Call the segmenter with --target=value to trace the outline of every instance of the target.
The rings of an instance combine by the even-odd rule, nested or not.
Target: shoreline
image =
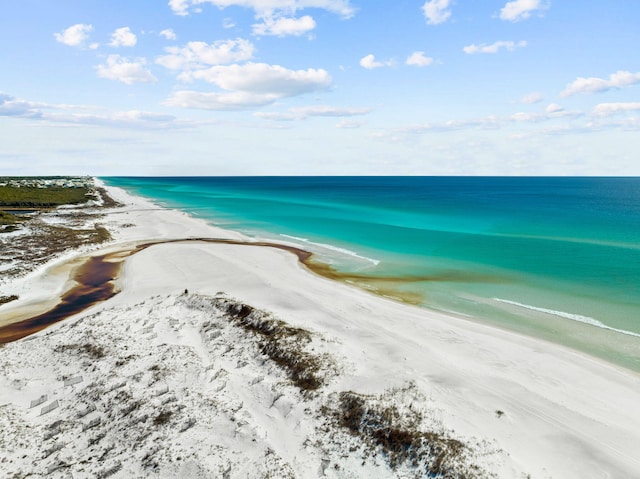
[[[268,208],[263,212],[250,213],[250,201],[222,200],[220,216],[206,207],[206,194],[197,185],[219,185],[221,194],[227,190],[227,181],[194,180],[183,185],[194,185],[192,193],[177,192],[173,203],[171,190],[157,189],[164,184],[162,178],[139,181],[113,178],[113,186],[124,185],[149,196],[152,201],[169,204],[198,218],[203,218],[257,239],[290,243],[315,253],[319,260],[332,265],[340,272],[351,272],[352,276],[336,275],[338,279],[379,294],[396,298],[411,304],[418,304],[430,311],[438,311],[534,337],[577,350],[640,373],[640,341],[630,333],[637,330],[634,296],[624,298],[632,277],[629,270],[623,285],[608,293],[594,284],[607,283],[609,275],[582,276],[576,261],[568,259],[566,265],[562,258],[548,259],[546,263],[558,265],[558,276],[538,277],[521,264],[533,253],[530,263],[536,264],[535,254],[547,257],[536,250],[530,251],[527,245],[518,243],[509,254],[505,251],[506,262],[519,261],[524,270],[494,267],[502,261],[479,245],[477,251],[483,251],[466,260],[448,260],[448,256],[436,254],[420,257],[402,256],[403,248],[389,241],[389,247],[363,238],[357,241],[347,240],[357,234],[359,226],[345,234],[335,231],[326,235],[312,222],[300,215],[299,229],[294,217],[285,220],[288,214],[285,210],[272,218],[276,223],[270,223]],[[330,211],[319,212],[330,231],[335,220]],[[375,231],[386,231],[384,220],[378,229],[374,220],[367,227],[375,229],[369,233],[375,237]],[[256,179],[258,189],[254,196],[259,197],[268,184]],[[242,189],[232,180],[229,191],[237,191],[242,198]],[[166,187],[178,186],[182,182],[167,179]],[[307,198],[301,189],[297,194],[313,203],[314,194]],[[561,281],[565,277],[574,277],[574,283]],[[314,210],[304,210],[314,219]],[[251,185],[253,180],[237,183]],[[563,245],[567,238],[557,237]],[[412,244],[421,244],[417,236]],[[584,258],[582,264],[589,265],[590,261]],[[593,294],[584,293],[591,288]],[[247,200],[253,195],[247,192]],[[513,254],[518,249],[522,254]],[[284,188],[289,182],[280,184]]]
[[[408,294],[404,296],[392,290],[387,292],[383,289],[370,289],[353,281],[368,278],[362,275],[340,272],[329,265],[315,261],[313,253],[290,245],[266,241],[244,241],[214,238],[187,238],[189,239],[159,240],[132,245],[110,245],[108,253],[90,254],[85,257],[74,256],[68,263],[64,263],[59,267],[70,271],[68,283],[75,283],[72,287],[63,291],[57,304],[51,308],[54,300],[38,304],[29,305],[29,309],[11,311],[0,324],[0,344],[11,342],[36,333],[58,322],[69,318],[103,302],[119,293],[111,283],[119,279],[122,263],[129,257],[147,248],[164,244],[200,243],[270,248],[286,251],[297,257],[299,263],[318,276],[352,285],[382,297],[409,304],[415,304]],[[374,279],[383,282],[394,281],[395,278],[382,277]],[[85,298],[90,295],[90,301]]]
[[[247,248],[237,243],[247,240],[238,234],[220,229],[178,211],[165,210],[119,189],[106,188],[129,209],[107,217],[106,226],[131,223],[136,226],[116,229],[116,243],[148,239],[178,240],[182,236],[191,236],[192,243],[175,242],[156,245],[126,259],[117,286],[121,291],[117,296],[34,336],[32,341],[41,341],[81,324],[83,319],[119,307],[119,322],[136,315],[137,307],[154,309],[153,296],[179,294],[186,289],[195,294],[214,296],[220,291],[262,310],[268,311],[295,327],[306,328],[329,339],[326,347],[349,366],[327,389],[371,394],[412,382],[423,395],[443,425],[464,437],[475,437],[488,442],[504,452],[493,466],[499,477],[615,477],[630,477],[640,471],[640,462],[634,453],[640,448],[640,414],[635,406],[640,400],[640,375],[564,347],[471,321],[385,299],[305,271],[293,256],[284,251],[261,248]],[[19,410],[25,406],[11,396],[11,382],[0,379],[0,403],[7,402]],[[197,237],[212,236],[226,237],[230,244],[197,243]],[[20,350],[20,341],[3,346],[3,353]]]

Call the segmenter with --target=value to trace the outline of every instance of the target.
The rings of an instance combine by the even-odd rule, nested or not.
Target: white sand
[[[264,477],[270,471],[277,477],[411,477],[409,469],[392,472],[381,458],[362,462],[359,451],[348,452],[349,436],[333,435],[334,443],[320,432],[317,411],[333,394],[342,391],[376,394],[410,384],[411,406],[425,411],[426,421],[443,427],[460,440],[477,446],[474,460],[502,478],[640,478],[640,376],[566,348],[462,319],[394,302],[315,275],[302,268],[291,253],[264,247],[221,245],[193,242],[155,245],[126,260],[120,294],[70,320],[0,349],[0,416],[5,416],[0,434],[0,472],[33,472],[36,476],[91,477],[112,472],[114,477]],[[220,334],[203,333],[203,324],[216,313],[196,308],[199,295],[212,296],[219,292],[268,312],[287,323],[314,332],[314,348],[333,357],[336,367],[319,396],[305,401],[293,386],[283,384],[283,374],[256,354],[246,334],[236,328],[219,326]],[[213,227],[179,212],[163,209],[111,187],[112,196],[128,206],[110,215],[104,225],[114,232],[116,245],[154,239],[213,237],[242,238],[238,234]],[[118,407],[118,389],[127,390],[125,401],[143,400],[142,409],[151,417],[169,404],[180,404],[173,426],[149,428],[147,438],[130,439],[124,431],[143,427],[138,423],[125,427],[117,414],[111,416],[104,411]],[[64,274],[52,275],[49,268],[12,285],[25,301],[36,305],[45,284],[48,292],[62,290],[66,280]],[[109,349],[108,359],[71,361],[64,354],[53,352],[58,345],[79,344],[88,337]],[[93,400],[101,407],[45,440],[47,427],[59,419],[74,416]],[[165,365],[167,375],[155,383],[148,368],[155,364]],[[87,443],[90,434],[103,428],[105,437],[90,448]],[[119,367],[112,358],[127,351],[134,357]],[[102,421],[83,435],[78,431],[94,417]],[[56,400],[61,407],[42,416],[40,409]],[[0,307],[0,319],[21,306],[17,304]],[[46,403],[29,410],[31,400],[47,394]],[[64,379],[83,376],[82,383],[64,387]],[[399,403],[406,399],[399,393],[390,399]]]

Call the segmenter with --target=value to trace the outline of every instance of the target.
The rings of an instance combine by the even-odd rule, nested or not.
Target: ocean
[[[106,177],[101,180],[172,208],[180,209],[224,228],[239,231],[253,237],[291,243],[315,253],[318,259],[343,272],[356,273],[361,286],[394,296],[408,298],[423,307],[447,312],[563,345],[640,372],[640,178],[548,177]]]

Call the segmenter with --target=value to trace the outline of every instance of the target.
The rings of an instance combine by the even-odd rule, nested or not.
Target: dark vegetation
[[[97,190],[102,199],[103,205],[102,203],[102,208],[115,208],[124,206],[123,204],[116,201],[108,195],[106,190],[103,188],[97,188]],[[129,225],[132,226],[134,225]]]
[[[0,305],[3,304],[16,300],[19,298],[17,295],[10,295],[8,296],[0,296]]]
[[[103,208],[116,208],[121,205],[109,197],[104,188],[94,188],[89,179],[77,179],[78,184],[83,186],[54,186],[36,187],[36,183],[41,179],[27,178],[0,178],[0,207],[0,267],[6,265],[1,274],[8,277],[21,275],[42,265],[61,253],[84,246],[103,243],[111,239],[110,232],[96,221],[104,216]],[[42,211],[59,205],[84,203],[91,198],[102,198],[102,207],[86,207],[81,204],[76,208],[60,209],[49,212]],[[10,211],[20,209],[39,211],[39,213],[28,215],[13,214],[2,209],[7,207]],[[57,220],[53,225],[46,221],[49,216],[54,216]],[[11,231],[18,231],[19,235],[1,235]]]
[[[105,349],[101,346],[91,343],[84,343],[82,344],[69,344],[59,345],[55,347],[53,351],[58,353],[63,352],[75,352],[79,354],[85,355],[93,359],[98,359],[103,358],[106,354]]]
[[[47,262],[60,253],[86,245],[103,243],[111,239],[111,235],[106,228],[96,224],[93,228],[74,229],[55,225],[49,225],[33,220],[29,234],[21,235],[18,241],[10,241],[0,242],[2,249],[0,253],[0,265],[5,262],[9,263],[17,259],[18,263],[12,268],[4,270],[2,274],[8,276],[16,276],[22,273],[33,269]]]
[[[164,410],[158,414],[154,419],[154,421],[153,421],[155,425],[162,425],[167,423],[170,419],[173,414],[173,412],[169,410]]]
[[[324,412],[333,416],[338,425],[360,439],[370,452],[381,451],[394,470],[404,463],[422,472],[428,477],[465,479],[480,477],[478,468],[473,466],[465,466],[465,455],[468,451],[468,446],[458,440],[448,437],[445,432],[424,431],[419,428],[423,418],[419,412],[411,410],[401,412],[395,405],[386,405],[378,398],[373,398],[348,391],[339,394],[337,410]]]
[[[311,340],[311,335],[308,331],[298,328],[294,328],[279,320],[266,318],[262,313],[248,305],[218,298],[216,306],[227,314],[229,318],[246,330],[254,334],[258,339],[258,345],[262,353],[264,354],[284,371],[295,386],[305,393],[317,390],[323,385],[324,381],[321,371],[327,358],[309,353],[304,349]]]
[[[432,427],[425,427],[425,421],[421,412],[412,408],[401,394],[413,394],[411,385],[405,390],[392,391],[379,396],[367,396],[350,391],[337,393],[334,398],[320,407],[319,413],[325,420],[326,434],[339,436],[338,431],[344,431],[356,438],[360,445],[350,450],[363,450],[363,458],[381,456],[394,471],[404,466],[417,476],[444,479],[476,479],[490,477],[482,468],[472,463],[473,451],[470,446],[454,438],[449,432]],[[315,398],[325,384],[329,367],[335,367],[328,357],[308,352],[306,348],[313,338],[309,331],[292,327],[251,306],[222,297],[215,297],[214,306],[230,320],[255,336],[261,351],[282,370],[286,372],[292,383],[306,395],[314,393]],[[342,448],[344,443],[337,439]]]
[[[49,208],[67,204],[78,204],[83,203],[92,198],[91,190],[87,187],[58,187],[54,186],[50,187],[42,188],[23,186],[19,187],[11,186],[0,186],[0,208]]]

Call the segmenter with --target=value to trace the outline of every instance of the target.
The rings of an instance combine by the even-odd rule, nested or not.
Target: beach
[[[2,289],[21,298],[0,307],[0,322],[15,321],[47,310],[71,286],[70,273],[89,256],[135,249],[136,245],[160,241],[128,257],[125,253],[115,287],[118,294],[33,335],[0,347],[0,415],[6,425],[0,433],[0,469],[9,477],[203,477],[425,477],[427,468],[439,466],[444,477],[553,478],[628,478],[640,476],[640,377],[637,373],[556,344],[386,298],[309,271],[292,252],[267,246],[207,243],[196,239],[253,240],[175,210],[161,207],[118,188],[106,187],[111,197],[125,206],[109,210],[102,223],[112,234],[111,243],[89,250],[63,255],[31,273],[11,280]],[[341,408],[350,397],[376,418],[375,410],[395,411],[395,424],[381,424],[379,429],[410,431],[419,441],[404,440],[397,449],[387,433],[385,443],[363,423],[354,429]],[[291,334],[278,345],[312,365],[313,377],[298,372],[279,355],[269,355],[268,334],[276,327]],[[444,465],[432,459],[461,443],[465,453],[448,455]],[[430,436],[440,449],[424,446]]]

